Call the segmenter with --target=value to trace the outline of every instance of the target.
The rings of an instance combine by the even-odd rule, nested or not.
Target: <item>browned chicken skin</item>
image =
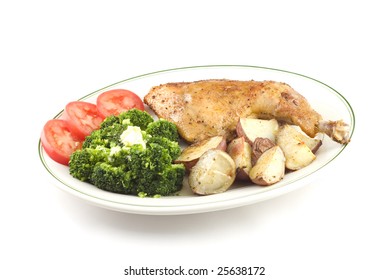
[[[223,135],[230,141],[234,136],[237,123],[239,118],[248,117],[269,119],[274,118],[278,120],[297,125],[308,135],[312,137],[321,132],[326,134],[339,143],[348,143],[348,132],[347,125],[341,121],[323,121],[321,115],[311,108],[307,100],[288,85],[284,83],[271,81],[242,81],[217,79],[192,82],[169,83],[153,87],[145,97],[144,102],[155,112],[158,117],[166,119],[176,124],[182,138],[191,143],[216,135]]]

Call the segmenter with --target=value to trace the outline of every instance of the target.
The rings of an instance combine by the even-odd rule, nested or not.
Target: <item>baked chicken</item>
[[[144,102],[155,112],[158,117],[171,121],[177,125],[179,133],[184,140],[190,143],[221,134],[231,141],[235,134],[236,126],[240,118],[244,117],[269,119],[273,118],[291,124],[298,125],[308,136],[313,137],[318,133],[324,133],[334,140],[340,143],[345,143],[349,141],[348,125],[342,121],[325,121],[320,114],[313,109],[305,98],[288,85],[284,83],[272,81],[243,81],[218,79],[189,82],[168,83],[153,87],[144,98]]]

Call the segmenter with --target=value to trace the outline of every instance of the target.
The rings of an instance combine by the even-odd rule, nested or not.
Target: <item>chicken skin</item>
[[[318,133],[325,133],[335,141],[342,143],[348,143],[348,125],[341,121],[324,121],[321,115],[312,108],[306,99],[287,84],[273,81],[244,81],[215,79],[190,82],[168,83],[153,87],[144,98],[144,102],[155,112],[158,117],[171,121],[177,125],[179,133],[184,140],[190,143],[196,142],[206,138],[222,134],[227,140],[231,140],[235,135],[236,126],[240,118],[256,118],[269,119],[273,118],[291,124],[298,125],[308,136],[313,137]]]

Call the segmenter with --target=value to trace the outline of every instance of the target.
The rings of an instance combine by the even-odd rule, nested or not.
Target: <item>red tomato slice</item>
[[[98,111],[96,105],[88,102],[80,101],[75,101],[67,104],[64,111],[63,117],[68,123],[69,127],[72,132],[78,139],[82,140],[94,130],[99,129],[100,125],[104,118]]]
[[[68,165],[71,154],[77,149],[81,148],[82,142],[78,141],[72,133],[69,128],[68,124],[65,120],[57,119],[52,119],[47,122],[44,127],[41,134],[41,140],[42,146],[51,159],[59,163],[64,165]]]
[[[99,95],[96,102],[98,110],[104,117],[108,117],[110,115],[118,115],[122,112],[127,111],[131,109],[136,108],[140,110],[145,110],[144,105],[140,97],[134,93],[128,90],[122,89],[113,89],[115,90],[110,90],[103,93]]]

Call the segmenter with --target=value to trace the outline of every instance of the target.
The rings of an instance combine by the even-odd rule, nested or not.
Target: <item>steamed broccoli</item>
[[[141,194],[148,195],[157,195],[166,196],[170,194],[174,193],[178,191],[182,188],[182,181],[184,177],[185,173],[185,169],[183,165],[179,164],[173,164],[165,169],[162,173],[158,174],[154,174],[151,176],[144,177],[140,177],[136,180],[137,186],[136,192],[139,196]]]
[[[153,136],[160,136],[176,142],[179,140],[179,136],[177,128],[174,124],[168,121],[163,119],[159,119],[159,120],[153,122],[148,125],[146,131],[149,134]]]
[[[83,143],[82,147],[85,148],[95,148],[101,146],[108,148],[110,148],[114,146],[121,146],[122,144],[120,141],[120,135],[126,128],[127,127],[118,123],[113,123],[112,125],[104,127],[94,131],[89,135],[86,137]]]
[[[105,128],[115,124],[119,124],[120,122],[119,118],[117,117],[119,116],[111,115],[107,117],[106,117],[102,123],[100,125],[100,129],[105,129]]]
[[[84,148],[80,150],[77,150],[71,155],[69,163],[69,171],[72,176],[82,181],[89,181],[95,165],[100,162],[104,162],[108,160],[108,157],[110,153],[110,150],[101,146],[94,148]]]
[[[137,109],[133,109],[122,113],[118,116],[119,122],[122,124],[129,124],[133,126],[139,126],[141,130],[145,130],[150,123],[154,122],[154,120],[151,115],[146,112],[147,111],[142,111]]]
[[[102,123],[100,129],[93,132],[85,139],[82,149],[74,152],[69,163],[70,174],[77,179],[91,183],[101,189],[117,193],[145,196],[172,195],[181,189],[185,171],[184,165],[173,163],[182,151],[176,139],[177,130],[175,125],[164,120],[155,121],[147,112],[133,109],[116,116],[107,117]]]
[[[147,146],[150,146],[152,143],[157,144],[168,150],[170,156],[172,160],[172,161],[176,160],[181,153],[181,148],[178,143],[179,142],[172,141],[167,138],[159,136],[153,136],[155,137],[150,137],[147,141]]]
[[[151,196],[160,195],[164,196],[172,194],[180,190],[182,186],[182,182],[185,174],[185,167],[181,164],[172,164],[171,158],[167,150],[157,144],[151,144],[149,148],[145,149],[140,145],[134,145],[129,148],[119,148],[115,155],[122,153],[131,157],[126,156],[124,162],[106,163],[108,162],[97,163],[94,168],[90,178],[91,183],[102,189],[117,193],[139,195],[144,195]]]
[[[106,190],[111,192],[122,193],[127,194],[126,188],[124,188],[123,181],[125,177],[125,169],[121,166],[117,167],[113,166],[106,162],[98,162],[94,167],[92,175],[91,173],[90,181],[92,184],[101,189]]]

